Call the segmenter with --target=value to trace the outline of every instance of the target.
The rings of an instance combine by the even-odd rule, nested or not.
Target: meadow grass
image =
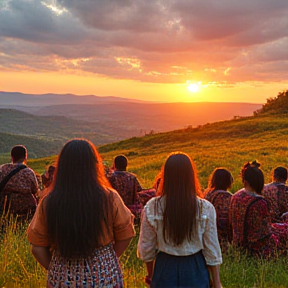
[[[14,218],[7,219],[2,217],[2,224],[5,224],[5,231],[2,231],[0,241],[0,287],[12,288],[16,287],[29,288],[40,288],[45,287],[46,279],[46,272],[35,260],[30,251],[30,246],[26,237],[26,231],[28,222],[18,226]],[[272,260],[256,259],[248,256],[233,247],[229,247],[228,251],[223,254],[223,263],[220,268],[220,273],[222,284],[224,288],[288,288],[288,278],[287,269],[288,261],[287,257],[277,257]],[[121,256],[120,261],[123,270],[124,278],[124,284],[126,288],[137,288],[145,287],[143,280],[146,274],[145,265],[141,260],[137,258],[136,252],[139,232],[139,228],[136,227],[137,236],[132,241],[125,253]]]
[[[216,167],[226,167],[231,171],[235,181],[230,191],[235,192],[242,187],[240,171],[244,163],[256,159],[262,163],[261,167],[264,171],[266,183],[271,181],[271,169],[279,165],[288,166],[288,117],[284,115],[278,115],[261,117],[249,117],[210,124],[195,128],[190,128],[164,133],[133,138],[99,147],[99,151],[104,161],[111,165],[114,157],[120,154],[125,154],[129,160],[128,170],[136,173],[143,187],[147,188],[151,187],[168,154],[174,151],[182,151],[188,153],[194,161],[197,169],[202,189],[206,188],[209,176]],[[45,287],[45,272],[31,255],[25,232],[28,224],[16,227],[15,220],[1,217],[1,221],[8,222],[5,233],[0,234],[0,287]],[[224,288],[288,288],[288,258],[278,257],[271,261],[251,258],[232,247],[223,255],[223,263],[220,269],[222,283]],[[137,236],[120,259],[124,275],[125,287],[144,287],[143,278],[146,273],[144,264],[136,257]],[[46,158],[29,160],[28,165],[39,173],[43,172],[47,166],[55,161],[56,155]],[[0,159],[0,163],[6,163],[9,155],[5,155]]]

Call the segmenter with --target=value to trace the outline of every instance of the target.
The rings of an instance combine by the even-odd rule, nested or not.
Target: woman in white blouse
[[[138,246],[138,255],[146,264],[148,274],[145,278],[145,282],[152,288],[159,287],[183,287],[208,288],[212,280],[214,288],[221,288],[219,272],[219,266],[222,262],[222,257],[217,235],[216,218],[216,213],[213,205],[209,202],[201,198],[201,193],[194,165],[191,159],[187,154],[180,152],[176,152],[169,155],[162,170],[161,180],[158,192],[160,196],[151,199],[144,208],[142,216],[140,235]]]

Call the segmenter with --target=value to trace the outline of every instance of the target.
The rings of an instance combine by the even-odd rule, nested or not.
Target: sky
[[[165,102],[242,102],[265,103],[268,98],[275,97],[281,92],[288,89],[288,0],[110,0],[0,0],[0,91],[20,92],[33,94],[52,93],[70,93],[79,95],[115,96],[143,100]]]

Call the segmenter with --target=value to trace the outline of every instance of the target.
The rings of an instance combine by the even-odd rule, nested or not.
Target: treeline
[[[262,106],[262,108],[254,112],[254,116],[260,115],[263,114],[288,114],[288,90],[286,90],[282,92],[279,92],[277,96],[275,97],[268,98],[266,103]]]

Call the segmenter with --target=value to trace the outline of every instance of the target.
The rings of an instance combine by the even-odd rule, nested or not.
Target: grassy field
[[[239,175],[242,165],[246,162],[256,159],[261,162],[266,182],[271,181],[271,170],[278,165],[288,166],[288,117],[284,115],[278,116],[249,117],[209,124],[195,128],[191,128],[165,133],[150,135],[139,138],[133,138],[123,141],[99,147],[100,154],[106,163],[111,164],[115,155],[122,154],[128,155],[129,163],[128,170],[136,173],[143,187],[151,187],[157,174],[164,162],[168,154],[174,151],[182,151],[188,153],[195,162],[202,188],[206,187],[209,176],[213,169],[220,166],[228,168],[232,172],[235,182],[230,191],[234,192],[243,186]],[[228,252],[223,255],[223,263],[220,270],[223,287],[228,288],[288,288],[288,276],[287,272],[288,258],[277,258],[270,261],[258,260],[250,258],[231,248]],[[45,287],[45,272],[34,260],[29,251],[29,245],[26,239],[25,226],[16,230],[12,222],[6,232],[1,234],[0,251],[0,287]],[[125,287],[143,287],[143,278],[145,274],[144,264],[136,256],[137,238],[135,238],[121,259],[125,280]],[[46,166],[55,161],[56,156],[46,158],[30,160],[28,164],[39,173],[43,172]],[[1,155],[0,160],[2,164],[8,161],[9,155]]]

